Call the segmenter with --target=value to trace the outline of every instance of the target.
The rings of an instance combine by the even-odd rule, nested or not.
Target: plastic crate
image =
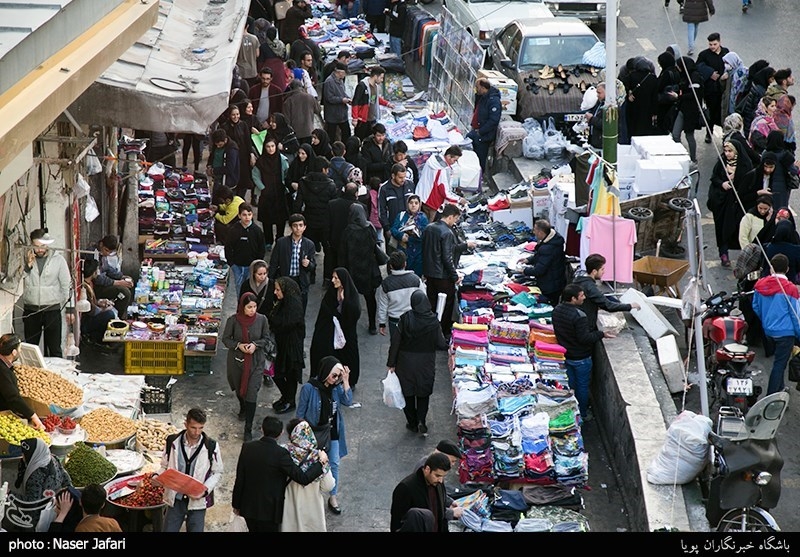
[[[172,385],[168,385],[171,378],[170,376],[149,376],[145,378],[146,385],[140,390],[140,399],[142,410],[145,414],[162,414],[171,412]]]
[[[213,356],[184,356],[184,370],[186,374],[208,374],[212,373],[211,365],[213,360]]]
[[[184,373],[184,360],[183,356],[184,346],[183,342],[143,341],[127,341],[125,345],[125,374],[175,375]]]

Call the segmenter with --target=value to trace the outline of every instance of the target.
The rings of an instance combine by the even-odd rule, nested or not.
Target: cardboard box
[[[677,161],[681,166],[683,171],[683,175],[689,175],[690,171],[691,160],[688,154],[686,155],[660,155],[651,157],[647,160],[655,161],[661,164],[670,165]]]
[[[620,194],[619,198],[620,202],[629,200],[635,197],[637,195],[634,191],[635,178],[631,177],[618,177],[618,182],[619,186]]]
[[[500,92],[503,109],[502,113],[512,115],[516,114],[517,109],[518,83],[501,72],[493,70],[478,70],[477,77],[479,78],[483,77],[489,80],[490,84],[496,87]]]
[[[667,191],[672,189],[678,184],[685,174],[680,160],[675,160],[671,157],[661,157],[656,160],[646,159],[641,159],[636,162],[636,169],[634,190],[637,195],[648,195]]]
[[[676,142],[668,135],[658,135],[656,136],[636,136],[631,138],[631,145],[639,154],[643,158],[649,158],[657,156],[688,156],[688,152],[682,143]]]
[[[645,295],[641,292],[631,287],[620,297],[620,301],[627,304],[636,303],[640,304],[640,309],[629,312],[645,330],[652,339],[656,340],[668,334],[678,335],[677,331],[661,313],[654,304],[650,303]]]
[[[636,161],[641,158],[635,148],[631,145],[617,145],[617,173],[619,178],[628,177],[635,177]]]
[[[533,224],[532,211],[530,207],[524,208],[513,208],[494,211],[490,211],[493,221],[501,222],[508,225],[513,222],[519,221],[525,223],[529,228],[533,229]]]
[[[534,221],[539,218],[545,217],[549,214],[551,203],[551,196],[549,190],[545,188],[533,188],[529,193],[531,204],[531,208]]]

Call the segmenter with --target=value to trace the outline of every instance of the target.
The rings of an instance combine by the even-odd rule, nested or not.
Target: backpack
[[[209,463],[213,463],[213,456],[218,442],[204,434],[204,444],[208,452],[208,457]],[[181,434],[185,433],[185,430],[179,433],[168,435],[166,439],[167,446],[166,447],[166,451],[167,461],[169,459],[174,442]],[[214,505],[214,491],[210,491],[205,498],[206,502],[206,508],[209,508]],[[212,474],[212,470],[210,466],[205,479],[207,479]]]

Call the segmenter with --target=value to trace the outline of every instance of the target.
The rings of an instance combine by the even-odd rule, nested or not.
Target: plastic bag
[[[544,158],[545,154],[543,143],[537,140],[533,133],[528,133],[523,140],[522,145],[523,156],[529,159],[540,160]],[[539,129],[539,133],[543,136],[543,132]]]
[[[712,428],[712,421],[707,417],[687,410],[682,412],[674,419],[667,432],[666,440],[658,455],[652,461],[647,471],[647,482],[656,485],[681,485],[691,482],[698,476],[705,466],[708,455],[708,436]]]
[[[334,331],[333,346],[335,350],[343,349],[346,343],[346,339],[339,321],[336,316],[332,317],[334,327]]]
[[[227,532],[247,532],[249,531],[245,520],[242,516],[238,515],[232,514],[231,519],[227,527]]]
[[[620,334],[627,324],[624,314],[621,312],[609,312],[599,308],[597,316],[597,326],[600,331],[612,333],[616,335]]]
[[[383,386],[383,400],[386,405],[391,408],[403,409],[405,406],[405,400],[402,391],[399,379],[395,373],[388,370],[386,378],[382,380]]]
[[[87,222],[93,222],[100,214],[96,202],[92,196],[88,194],[86,201],[85,214],[85,218]]]

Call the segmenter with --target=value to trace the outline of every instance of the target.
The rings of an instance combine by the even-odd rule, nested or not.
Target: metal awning
[[[71,113],[82,123],[166,132],[205,133],[208,127],[228,106],[231,79],[241,42],[251,0],[160,0],[158,22],[100,76],[70,107]]]

